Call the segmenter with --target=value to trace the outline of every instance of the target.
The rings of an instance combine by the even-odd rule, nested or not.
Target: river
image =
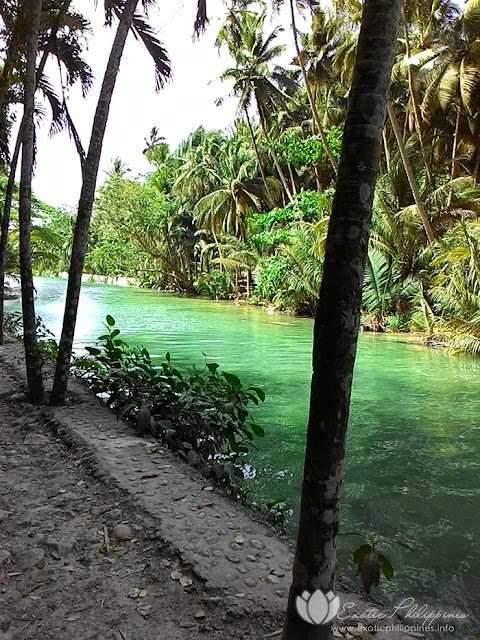
[[[380,541],[378,549],[391,559],[396,571],[392,582],[382,581],[381,595],[396,603],[409,596],[435,610],[469,614],[461,635],[480,631],[480,359],[448,356],[444,351],[407,343],[396,336],[364,334],[360,337],[352,400],[341,531],[377,532]],[[268,313],[259,308],[138,289],[86,283],[83,288],[76,339],[76,349],[92,343],[102,331],[106,313],[113,315],[126,341],[146,346],[155,357],[170,352],[174,363],[181,365],[204,362],[204,355],[249,384],[262,387],[268,397],[255,414],[267,433],[252,460],[257,476],[250,481],[254,494],[264,502],[281,496],[297,507],[300,485],[309,390],[312,334],[312,320]],[[37,312],[57,337],[61,327],[65,281],[52,278],[37,278]],[[353,571],[349,555],[363,540],[345,535],[340,542],[341,571],[351,578]],[[391,542],[396,539],[415,547],[413,552]],[[18,302],[7,302],[7,309],[18,306]],[[457,635],[438,634],[434,637],[461,637]]]

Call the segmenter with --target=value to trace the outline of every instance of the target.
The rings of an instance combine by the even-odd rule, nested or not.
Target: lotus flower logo
[[[333,591],[326,594],[319,590],[312,593],[304,591],[302,595],[296,597],[296,605],[298,613],[302,619],[309,623],[317,625],[324,624],[332,620],[338,612],[340,604],[339,598],[334,596]]]

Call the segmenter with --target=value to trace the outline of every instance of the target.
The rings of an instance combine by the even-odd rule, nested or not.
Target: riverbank
[[[107,276],[96,274],[83,273],[82,278],[82,282],[90,282],[102,284],[108,284],[121,287],[132,286],[139,287],[140,283],[134,277],[120,276]],[[55,276],[67,280],[69,276],[68,272],[63,272]],[[41,276],[44,277],[52,277],[50,276]]]
[[[167,637],[173,640],[196,637],[261,639],[280,629],[290,581],[292,552],[289,542],[279,539],[271,528],[253,518],[251,513],[209,486],[207,481],[152,440],[140,437],[120,422],[81,385],[72,384],[72,404],[59,408],[34,408],[24,403],[22,345],[9,340],[0,350],[1,377],[0,402],[2,441],[0,462],[8,479],[2,496],[0,534],[4,572],[1,598],[9,610],[2,629],[16,634],[25,626],[21,638],[90,639],[97,632],[107,638]],[[336,588],[343,604],[353,603],[348,611],[360,615],[373,606],[389,611],[340,578]],[[350,630],[338,630],[336,637],[369,638],[351,619]],[[406,637],[402,632],[377,632],[375,640],[399,640]]]

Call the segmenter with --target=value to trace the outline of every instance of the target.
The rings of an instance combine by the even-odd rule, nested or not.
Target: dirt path
[[[195,638],[260,638],[273,629],[269,623],[230,620],[221,598],[208,597],[199,581],[185,573],[182,588],[173,571],[183,571],[178,562],[158,541],[153,524],[131,509],[130,500],[117,489],[108,490],[85,471],[77,458],[44,425],[38,411],[24,403],[18,384],[4,367],[0,366],[0,575],[0,640],[39,640],[175,640]],[[125,524],[124,537],[133,536],[130,541],[115,540],[114,526]]]

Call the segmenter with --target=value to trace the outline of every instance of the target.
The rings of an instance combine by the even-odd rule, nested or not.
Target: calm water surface
[[[436,610],[469,613],[468,623],[454,634],[438,637],[473,638],[480,630],[480,361],[464,357],[449,357],[442,351],[406,344],[394,337],[363,335],[360,340],[352,402],[341,529],[379,533],[384,553],[391,558],[396,569],[394,579],[383,587],[383,594],[396,603],[410,596]],[[308,401],[313,321],[276,314],[271,315],[257,308],[183,297],[132,288],[84,284],[75,347],[91,344],[102,331],[106,313],[113,315],[127,342],[145,345],[153,355],[162,356],[169,350],[176,365],[204,362],[203,353],[229,371],[239,374],[244,382],[265,388],[267,399],[256,415],[268,434],[253,457],[258,476],[250,482],[255,493],[263,501],[283,496],[295,506],[299,492]],[[59,279],[37,279],[37,313],[58,337],[61,328],[65,282]],[[348,554],[362,540],[345,536],[341,541],[340,557],[344,573],[353,575]],[[413,553],[390,542],[395,538],[415,546]]]

